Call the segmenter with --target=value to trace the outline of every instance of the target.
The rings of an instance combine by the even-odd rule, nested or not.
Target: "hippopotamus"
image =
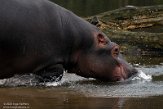
[[[74,73],[83,77],[88,78],[94,78],[98,80],[115,82],[116,81],[122,81],[128,78],[137,73],[137,70],[125,61],[122,57],[120,53],[120,49],[119,45],[111,41],[100,29],[74,14],[74,13],[50,1],[46,0],[0,0],[0,79],[5,78],[9,78],[15,75],[28,74],[33,73],[48,81],[54,81],[58,78],[61,79],[65,70],[69,73]]]

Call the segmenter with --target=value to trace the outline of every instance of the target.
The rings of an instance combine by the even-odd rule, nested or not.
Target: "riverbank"
[[[122,51],[120,52],[127,53],[146,55],[158,55],[163,56],[163,5],[158,5],[156,6],[151,6],[141,7],[129,6],[111,11],[106,12],[93,16],[86,18],[89,22],[95,25],[100,28],[103,32],[107,34],[107,35],[112,41],[117,42],[120,46],[121,44]]]

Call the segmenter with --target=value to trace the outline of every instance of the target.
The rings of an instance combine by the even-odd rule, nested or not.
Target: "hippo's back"
[[[59,14],[62,9],[62,8],[57,5],[52,3],[47,0],[0,0],[0,78],[8,77],[11,73],[11,76],[15,72],[30,72],[42,64],[46,63],[54,57],[59,58],[60,54],[61,56],[64,50],[65,51],[62,44],[64,43],[63,36],[61,31],[61,27]]]

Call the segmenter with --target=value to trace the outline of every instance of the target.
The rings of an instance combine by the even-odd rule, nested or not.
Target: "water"
[[[139,70],[139,74],[135,77],[127,80],[123,82],[118,82],[114,83],[97,81],[97,80],[91,78],[89,79],[83,78],[74,74],[65,73],[62,80],[59,82],[40,84],[38,82],[33,74],[27,75],[17,75],[9,79],[4,79],[0,80],[0,108],[3,109],[7,108],[9,109],[13,108],[32,109],[90,109],[150,109],[163,109],[163,57],[151,56],[141,57],[143,56],[127,56],[126,59],[134,66]],[[95,0],[52,0],[57,3],[71,10],[77,14],[81,16],[88,16],[96,14],[128,5],[142,6],[147,5],[154,5],[163,4],[163,0]]]
[[[137,63],[138,61],[129,60],[131,58],[127,58],[130,63],[134,65],[139,71],[138,75],[123,82],[118,82],[114,83],[98,81],[92,78],[88,79],[72,74],[65,73],[61,81],[59,82],[55,82],[42,84],[38,84],[35,79],[35,75],[32,74],[28,75],[17,75],[9,79],[0,80],[1,87],[0,90],[0,107],[4,108],[8,102],[9,106],[14,106],[17,104],[24,103],[24,106],[33,109],[46,109],[44,108],[51,109],[52,106],[56,109],[76,109],[76,108],[80,109],[87,108],[92,109],[107,108],[114,108],[119,109],[123,108],[142,109],[162,109],[163,105],[163,62],[162,57],[157,57],[158,61],[154,62],[156,57],[152,59],[151,57],[141,57],[142,60],[140,62],[142,63]],[[134,60],[136,60],[135,56]],[[145,62],[142,61],[144,59]]]

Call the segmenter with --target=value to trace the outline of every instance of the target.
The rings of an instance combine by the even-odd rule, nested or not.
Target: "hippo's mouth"
[[[127,76],[125,68],[121,65],[118,66],[113,70],[112,75],[113,73],[112,77],[112,81],[123,81],[128,78],[127,77]]]
[[[123,81],[138,73],[138,70],[133,67],[126,62],[124,60],[123,62],[119,61],[121,62],[113,71],[113,78],[112,76],[114,82],[115,81]]]

